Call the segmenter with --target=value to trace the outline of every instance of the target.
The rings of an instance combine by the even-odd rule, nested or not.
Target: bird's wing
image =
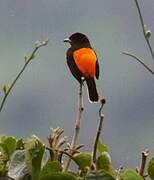
[[[82,79],[81,76],[82,78],[82,73],[80,71],[77,67],[74,60],[73,55],[73,51],[72,53],[71,49],[68,49],[67,54],[67,64],[72,74],[77,80],[79,83],[82,83]]]
[[[99,72],[100,74],[98,59],[96,62],[95,70],[96,68],[95,73],[95,75],[98,80],[99,78]]]

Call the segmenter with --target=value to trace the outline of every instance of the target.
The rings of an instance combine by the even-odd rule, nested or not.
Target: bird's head
[[[70,43],[72,47],[76,48],[89,47],[90,47],[90,42],[87,37],[87,36],[81,33],[78,32],[73,34],[68,38],[64,39],[64,42],[66,42]]]

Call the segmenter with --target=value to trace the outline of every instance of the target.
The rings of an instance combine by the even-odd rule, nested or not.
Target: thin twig
[[[32,59],[34,59],[36,51],[40,48],[40,47],[45,46],[48,44],[48,40],[45,41],[41,42],[40,42],[37,44],[36,44],[35,48],[28,59],[26,59],[25,63],[21,70],[20,71],[17,75],[15,79],[13,81],[8,89],[5,93],[5,94],[0,105],[0,112],[1,112],[3,108],[7,98],[13,88],[17,81],[20,77],[26,68],[29,63],[30,63]]]
[[[144,173],[145,169],[146,161],[149,154],[149,150],[146,150],[142,152],[142,159],[140,168],[139,173],[142,177],[145,177]]]
[[[73,159],[73,158],[68,152],[60,150],[57,150],[57,152],[67,155],[69,158]],[[50,153],[50,151],[54,151],[56,150],[49,147],[46,147],[46,148]]]
[[[122,53],[135,59],[147,69],[150,73],[154,74],[154,72],[151,68],[147,67],[149,66],[147,65],[140,59],[136,56],[130,53],[126,52],[122,52]]]
[[[154,54],[153,49],[150,43],[149,38],[147,35],[147,29],[146,31],[145,26],[142,14],[140,8],[138,1],[139,0],[134,0],[138,11],[141,24],[143,32],[143,34],[149,48],[151,55],[154,61]]]
[[[102,126],[104,118],[104,114],[102,113],[102,109],[105,103],[105,99],[102,99],[101,102],[101,106],[99,110],[99,118],[100,118],[97,130],[96,135],[94,146],[93,153],[91,169],[93,169],[93,171],[96,167],[96,164],[95,166],[96,162],[96,159],[97,147],[100,135],[102,130]]]
[[[79,100],[78,111],[76,120],[75,125],[74,131],[73,135],[72,140],[69,151],[68,152],[70,155],[71,156],[73,155],[76,149],[76,145],[79,133],[80,128],[81,118],[83,110],[83,98],[82,91],[83,83],[80,83],[79,94]],[[64,164],[64,170],[62,171],[66,172],[68,170],[71,160],[71,158],[67,158],[69,159],[65,161],[67,162]]]
[[[134,0],[135,3],[138,11],[140,21],[143,33],[143,35],[150,51],[151,55],[154,61],[154,52],[152,47],[150,43],[150,39],[151,33],[150,31],[146,29],[146,26],[144,22],[142,14],[140,8],[138,1],[139,0]],[[135,59],[147,69],[150,73],[154,74],[154,71],[146,64],[140,59],[134,55],[130,53],[124,52],[122,53],[126,55],[127,55]]]

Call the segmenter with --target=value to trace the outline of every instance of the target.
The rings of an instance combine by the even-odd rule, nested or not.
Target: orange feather
[[[81,49],[74,51],[73,56],[73,57],[78,68],[82,73],[84,76],[93,78],[95,75],[95,69],[97,58],[95,52],[90,48],[81,48]]]

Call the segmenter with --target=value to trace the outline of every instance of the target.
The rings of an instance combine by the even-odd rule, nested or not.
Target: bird
[[[86,81],[88,92],[89,101],[92,102],[98,102],[99,100],[99,96],[98,91],[96,87],[95,78],[98,79],[99,79],[99,65],[96,53],[94,49],[92,47],[88,38],[85,34],[78,32],[77,32],[73,34],[68,38],[64,39],[63,42],[66,42],[70,44],[70,48],[67,50],[66,54],[67,64],[72,74],[75,78],[80,84],[84,82],[82,81]]]

